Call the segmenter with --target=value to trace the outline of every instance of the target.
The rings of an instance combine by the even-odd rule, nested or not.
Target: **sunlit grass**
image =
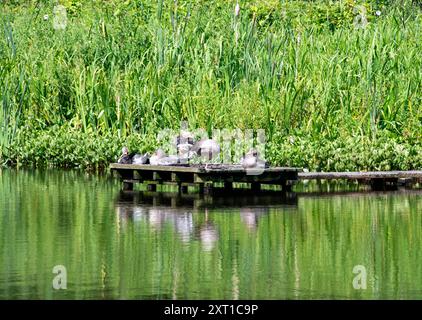
[[[108,134],[120,141],[135,133],[153,134],[166,127],[177,128],[181,120],[188,120],[192,127],[215,128],[264,128],[272,142],[292,136],[305,136],[312,140],[332,140],[358,136],[376,139],[379,135],[420,142],[422,134],[421,81],[422,57],[420,53],[421,15],[417,7],[390,7],[379,17],[373,18],[365,29],[355,29],[352,22],[333,29],[315,24],[305,14],[298,24],[280,14],[277,20],[269,22],[243,7],[238,17],[234,17],[234,3],[222,1],[191,5],[157,1],[152,5],[125,12],[120,12],[86,5],[80,13],[70,17],[66,31],[53,30],[51,21],[43,21],[42,15],[52,9],[46,6],[18,11],[0,10],[1,27],[4,35],[0,38],[0,93],[2,108],[0,117],[2,156],[15,140],[17,131],[25,127],[33,131],[65,125],[72,130],[84,133]],[[294,10],[306,4],[285,2],[283,10]],[[273,162],[281,162],[273,142]]]

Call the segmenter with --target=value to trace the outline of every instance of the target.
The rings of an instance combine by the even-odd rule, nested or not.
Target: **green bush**
[[[143,153],[148,151],[150,152],[157,146],[154,137],[145,135],[133,134],[126,138],[122,138],[110,133],[103,134],[99,134],[90,130],[83,132],[66,125],[62,127],[54,126],[44,130],[35,131],[27,127],[23,128],[18,132],[15,140],[5,151],[0,160],[6,165],[31,166],[46,167],[44,166],[71,168],[102,169],[108,167],[109,163],[117,161],[120,154],[122,146],[127,146],[133,152]]]
[[[72,11],[65,30],[54,30],[51,19],[43,19],[44,14],[51,14],[53,2],[28,2],[19,6],[6,5],[0,13],[0,163],[28,165],[52,165],[68,167],[100,167],[116,158],[123,144],[144,150],[152,150],[156,144],[155,135],[162,128],[177,128],[181,120],[187,120],[192,127],[215,128],[265,129],[269,138],[268,152],[270,162],[307,167],[317,170],[335,170],[403,168],[419,168],[421,163],[420,146],[422,131],[421,64],[419,31],[422,20],[421,12],[407,0],[403,6],[371,1],[240,1],[241,12],[238,18],[234,16],[235,1],[222,0],[196,1],[99,1],[68,1],[64,4]],[[355,5],[365,5],[370,22],[365,29],[354,28]],[[373,17],[373,11],[388,5],[379,17]]]
[[[286,136],[277,134],[267,147],[267,157],[276,165],[301,167],[306,168],[312,171],[337,171],[404,170],[420,170],[422,167],[422,141],[420,138],[416,143],[391,137],[388,132],[380,132],[375,138],[359,135],[341,136],[334,139],[329,139],[321,137],[314,138],[308,135]]]

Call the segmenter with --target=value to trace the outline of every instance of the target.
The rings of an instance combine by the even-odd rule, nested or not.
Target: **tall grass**
[[[9,6],[0,11],[0,22],[5,34],[0,39],[0,79],[2,146],[13,141],[13,132],[25,126],[34,131],[64,125],[80,132],[95,132],[99,135],[109,133],[122,139],[135,133],[152,134],[163,128],[176,128],[182,120],[188,120],[191,127],[216,128],[265,128],[271,142],[274,136],[307,136],[311,139],[331,140],[358,135],[375,139],[381,133],[399,139],[422,140],[421,65],[421,11],[409,2],[404,5],[385,8],[380,17],[373,16],[376,7],[371,7],[369,25],[363,29],[355,29],[351,19],[334,28],[324,22],[330,18],[328,11],[322,22],[315,21],[312,14],[315,3],[297,2],[278,2],[266,15],[241,2],[241,14],[234,17],[234,1],[136,1],[117,7],[85,4],[81,11],[69,17],[69,23],[65,31],[54,31],[51,20],[43,21],[43,15],[52,11],[52,6],[44,4],[15,11]]]

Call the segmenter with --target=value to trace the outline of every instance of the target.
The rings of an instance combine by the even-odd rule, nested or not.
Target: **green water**
[[[361,299],[422,298],[422,191],[379,193],[350,193],[330,195],[299,194],[280,197],[243,195],[235,197],[207,197],[202,199],[197,195],[190,195],[179,198],[167,193],[159,197],[141,192],[120,194],[120,183],[112,179],[73,172],[56,171],[38,172],[0,170],[0,299],[290,299]],[[52,285],[55,275],[52,268],[62,264],[67,270],[67,289],[55,290]],[[365,266],[367,274],[367,289],[355,289],[353,268],[357,265]]]

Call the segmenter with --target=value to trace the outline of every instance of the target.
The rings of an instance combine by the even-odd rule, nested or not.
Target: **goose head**
[[[245,155],[245,159],[246,157],[250,158],[253,157],[257,158],[259,155],[258,151],[257,150],[253,148],[254,149],[250,149]]]
[[[129,153],[129,151],[127,147],[125,145],[122,149],[122,154],[123,156],[127,156]]]

